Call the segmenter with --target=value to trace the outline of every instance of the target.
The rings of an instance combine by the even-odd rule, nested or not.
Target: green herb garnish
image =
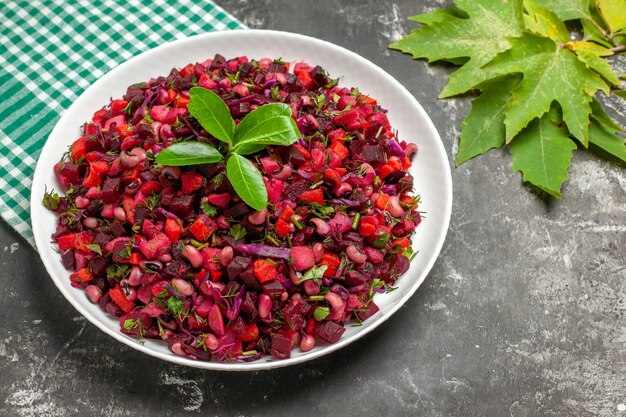
[[[179,166],[216,163],[226,159],[226,174],[234,189],[246,204],[257,210],[263,210],[267,205],[267,191],[261,173],[252,162],[242,156],[257,152],[271,145],[280,145],[287,146],[297,141],[301,135],[291,115],[291,109],[287,104],[275,103],[262,106],[251,112],[236,126],[226,104],[218,95],[207,89],[193,86],[190,91],[190,101],[188,108],[192,116],[196,118],[200,125],[217,139],[229,145],[226,155],[221,154],[215,147],[207,143],[192,141],[179,142],[170,146],[157,155],[156,162],[164,165]]]

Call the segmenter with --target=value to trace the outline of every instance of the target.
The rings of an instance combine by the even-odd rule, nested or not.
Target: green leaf
[[[505,111],[506,138],[507,144],[532,120],[541,116],[549,110],[553,101],[559,102],[563,111],[563,118],[570,132],[586,146],[588,142],[588,129],[589,115],[591,111],[589,102],[598,89],[608,94],[609,88],[599,76],[585,66],[571,51],[559,47],[550,39],[526,33],[521,38],[511,40],[512,49],[502,53],[485,67],[494,76],[518,73],[523,74],[523,79],[515,89]]]
[[[44,206],[50,210],[56,210],[60,201],[60,198],[58,194],[52,189],[52,191],[48,192],[46,187],[44,191],[43,204]]]
[[[603,57],[614,55],[612,51],[594,42],[584,41],[573,41],[565,44],[566,48],[576,53],[579,59],[586,64],[588,68],[595,71],[603,77],[613,85],[620,85],[619,79],[608,62]]]
[[[592,113],[592,118],[598,122],[602,124],[611,130],[616,131],[623,131],[623,129],[611,119],[609,115],[605,112],[598,100],[594,98],[591,103]]]
[[[612,33],[618,32],[620,30],[626,28],[626,0],[596,0],[597,8]]]
[[[589,129],[589,142],[601,148],[607,152],[626,162],[626,144],[624,139],[616,134],[615,131],[598,123],[593,123]]]
[[[182,166],[215,163],[220,162],[224,157],[210,144],[193,141],[187,141],[185,142],[177,142],[162,150],[155,158],[156,162],[164,165],[173,166]]]
[[[257,168],[246,158],[237,154],[232,154],[227,161],[226,170],[227,175],[234,189],[246,204],[259,211],[264,209],[267,205],[268,200],[267,191],[261,174]]]
[[[291,116],[275,116],[267,119],[262,119],[252,125],[247,124],[245,129],[236,128],[233,151],[243,155],[255,153],[269,145],[277,145],[288,146],[297,141],[302,136],[295,122]]]
[[[531,183],[557,198],[562,198],[560,191],[561,185],[568,177],[568,168],[571,162],[572,152],[576,148],[576,144],[570,139],[567,131],[564,127],[560,127],[552,121],[549,112],[540,119],[535,119],[523,130],[517,136],[510,146],[510,152],[513,158],[513,172],[522,171],[524,181]]]
[[[305,281],[310,280],[315,280],[322,279],[324,273],[327,269],[329,265],[321,265],[319,266],[315,266],[308,270],[304,273],[302,279],[299,280],[298,283],[299,284]]]
[[[626,99],[626,90],[614,90],[613,93],[614,94],[625,99]]]
[[[547,8],[540,5],[531,0],[524,0],[524,7],[526,11],[524,15],[524,22],[527,30],[533,33],[564,43],[569,41],[569,34],[563,22],[551,11]]]
[[[565,21],[577,19],[592,19],[589,9],[589,0],[535,0],[535,2],[549,9],[557,15],[561,19]]]
[[[216,138],[231,145],[235,127],[235,123],[225,102],[215,93],[207,89],[200,87],[192,87],[189,92],[190,98],[190,102],[187,107],[191,115],[197,119],[201,126]]]
[[[99,255],[100,256],[102,256],[102,251],[100,245],[96,243],[91,243],[93,244],[85,244],[84,246],[93,252]]]
[[[235,224],[234,226],[230,227],[229,231],[231,235],[235,240],[239,240],[246,236],[247,232],[246,228],[240,224]]]
[[[259,107],[251,112],[240,122],[235,131],[235,136],[234,143],[239,145],[236,152],[242,155],[249,155],[260,151],[273,143],[252,142],[244,143],[240,143],[243,135],[249,135],[251,130],[255,128],[260,124],[272,118],[281,116],[291,118],[292,112],[291,107],[283,103],[273,103]],[[294,121],[293,125],[295,125],[297,131],[297,126]]]
[[[390,45],[390,48],[411,54],[415,58],[426,58],[430,62],[441,60],[455,60],[461,58],[470,58],[463,66],[449,77],[449,82],[439,97],[448,97],[464,93],[481,82],[490,78],[488,73],[481,71],[481,67],[490,61],[499,53],[511,47],[508,38],[521,36],[523,30],[522,7],[522,0],[497,1],[489,0],[456,0],[460,11],[449,11],[445,13],[430,14],[413,17],[414,21],[424,21],[430,23]],[[460,12],[465,13],[467,17],[461,17]]]
[[[328,317],[330,313],[330,311],[329,307],[322,307],[320,306],[315,309],[313,313],[313,316],[316,321],[321,321]]]
[[[457,8],[452,7],[450,8],[440,9],[436,9],[430,12],[423,14],[415,16],[409,17],[408,20],[425,25],[431,25],[443,23],[450,17],[454,17],[463,19],[467,19],[469,16],[463,11]]]
[[[612,48],[612,44],[606,39],[602,33],[594,23],[590,20],[582,19],[581,22],[583,29],[583,39],[587,41],[592,41],[608,48]]]
[[[505,106],[511,95],[511,90],[519,83],[519,78],[509,77],[484,84],[481,88],[483,92],[479,97],[472,101],[472,108],[468,115],[461,125],[461,137],[456,162],[457,166],[476,156],[484,153],[493,148],[500,148],[505,142],[504,112]]]

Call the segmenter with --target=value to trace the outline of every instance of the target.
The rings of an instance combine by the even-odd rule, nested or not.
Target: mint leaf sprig
[[[236,192],[244,202],[256,210],[262,210],[267,207],[268,197],[261,173],[250,160],[244,157],[262,150],[268,146],[275,145],[287,146],[296,142],[301,136],[297,126],[291,115],[291,107],[282,103],[274,103],[261,106],[251,112],[236,125],[225,102],[215,93],[205,88],[193,87],[190,91],[190,102],[187,107],[190,113],[208,133],[229,146],[225,156],[213,146],[207,143],[192,141],[178,142],[166,148],[156,156],[156,163],[172,166],[184,166],[216,163],[226,160],[226,174]]]

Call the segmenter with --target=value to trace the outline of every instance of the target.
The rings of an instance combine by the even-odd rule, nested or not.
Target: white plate
[[[450,170],[446,154],[439,135],[427,114],[413,96],[399,83],[387,73],[361,56],[331,43],[298,34],[260,30],[244,30],[209,33],[179,40],[163,45],[133,58],[113,69],[87,89],[69,108],[52,131],[43,149],[37,165],[32,186],[31,213],[35,241],[42,260],[54,282],[61,292],[81,314],[107,334],[133,348],[161,359],[193,367],[234,371],[269,369],[305,362],[341,348],[362,337],[384,322],[412,296],[431,269],[442,247],[448,228],[451,213],[452,189]],[[41,204],[46,184],[59,190],[52,168],[72,142],[80,135],[79,126],[112,97],[121,97],[129,85],[169,73],[172,67],[179,67],[213,57],[214,53],[220,53],[228,59],[242,55],[257,59],[265,57],[278,58],[293,62],[302,61],[325,68],[332,77],[340,77],[341,86],[358,86],[362,92],[375,98],[387,110],[391,125],[397,129],[401,139],[417,143],[419,150],[411,170],[415,180],[415,190],[422,195],[421,210],[427,212],[427,217],[419,226],[413,240],[414,248],[419,251],[409,270],[397,283],[398,289],[388,294],[378,294],[375,299],[381,310],[358,327],[348,326],[342,338],[335,344],[317,347],[306,354],[294,349],[291,359],[276,361],[259,360],[247,363],[225,364],[196,361],[174,355],[162,341],[148,340],[141,346],[136,340],[119,332],[118,319],[104,313],[98,306],[89,302],[84,292],[70,286],[69,272],[64,269],[57,254],[50,243],[50,236],[55,230],[56,216]]]

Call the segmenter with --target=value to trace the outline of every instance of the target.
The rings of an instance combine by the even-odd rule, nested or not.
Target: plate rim
[[[51,168],[40,163],[42,158],[53,145],[49,139],[57,135],[63,120],[72,109],[80,105],[83,97],[108,79],[123,71],[127,66],[149,55],[159,54],[161,50],[189,42],[208,41],[212,38],[219,37],[266,35],[280,36],[289,39],[315,43],[326,48],[335,49],[360,61],[371,69],[395,84],[399,89],[423,115],[428,128],[438,141],[434,144],[438,154],[444,158],[446,168],[443,178],[442,189],[447,190],[446,194],[437,197],[444,199],[443,230],[432,244],[434,251],[417,280],[396,303],[375,322],[349,337],[333,344],[325,345],[323,349],[296,357],[274,361],[258,361],[229,364],[194,360],[176,355],[170,352],[166,354],[144,346],[109,326],[80,305],[74,302],[70,292],[73,287],[59,283],[52,272],[51,260],[39,251],[38,255],[44,265],[49,276],[70,304],[84,317],[102,331],[117,340],[134,349],[156,358],[181,365],[210,370],[241,371],[254,371],[274,369],[304,363],[336,351],[365,336],[385,322],[403,306],[415,293],[432,269],[439,256],[448,233],[452,210],[453,193],[451,172],[447,154],[439,133],[430,117],[412,93],[401,83],[383,69],[366,58],[346,48],[328,41],[306,35],[283,31],[259,29],[237,29],[204,33],[167,42],[138,54],[114,67],[100,77],[80,94],[76,100],[64,111],[46,140],[36,164],[31,190],[30,206],[33,235],[37,249],[44,248],[49,242],[49,238],[44,236],[42,232],[37,233],[41,210],[41,203],[35,196],[36,187],[45,185],[45,171]]]

